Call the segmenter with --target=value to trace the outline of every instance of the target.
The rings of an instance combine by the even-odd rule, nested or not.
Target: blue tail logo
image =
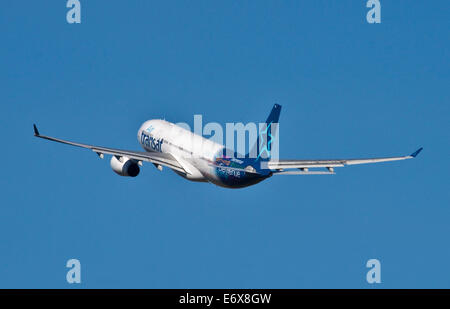
[[[281,110],[281,105],[275,104],[272,109],[265,123],[265,128],[260,132],[256,143],[253,148],[256,147],[258,155],[254,162],[262,160],[270,160],[272,153],[272,147],[273,141],[277,134],[278,124],[280,114]]]

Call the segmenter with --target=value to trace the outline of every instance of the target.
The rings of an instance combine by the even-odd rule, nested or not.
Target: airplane
[[[173,123],[160,119],[148,120],[141,125],[137,134],[139,143],[145,151],[135,151],[110,148],[73,142],[40,134],[36,125],[33,125],[35,137],[92,150],[102,159],[107,155],[112,155],[110,163],[112,170],[120,176],[136,177],[139,173],[144,161],[153,163],[157,169],[162,170],[164,165],[186,179],[197,182],[208,182],[226,188],[241,188],[254,185],[274,175],[290,175],[335,174],[334,168],[350,165],[374,163],[410,159],[414,158],[422,151],[422,147],[411,154],[406,156],[354,159],[320,159],[286,160],[272,159],[271,148],[274,129],[278,123],[281,110],[281,105],[275,103],[265,123],[267,129],[271,129],[272,134],[267,134],[267,140],[265,149],[267,152],[265,156],[261,156],[261,149],[257,158],[251,158],[248,154],[243,157],[233,151],[231,157],[225,146],[203,137]],[[254,148],[261,146],[258,138]]]

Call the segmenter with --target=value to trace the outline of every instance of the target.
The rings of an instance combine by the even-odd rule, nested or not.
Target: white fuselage
[[[185,174],[177,173],[190,180],[197,181],[213,181],[215,178],[214,172],[211,165],[214,161],[217,154],[223,151],[223,146],[167,121],[166,120],[150,120],[143,123],[138,132],[138,140],[141,145],[146,151],[168,153],[175,157],[178,161],[189,174]]]
[[[239,159],[234,157],[224,156],[225,148],[224,146],[196,134],[179,126],[164,120],[149,120],[142,124],[138,132],[138,141],[145,150],[149,152],[158,152],[171,154],[187,173],[184,173],[174,170],[177,174],[191,181],[206,182],[210,182],[220,186],[232,188],[236,188],[248,186],[259,182],[272,175],[270,173],[262,174],[254,173],[255,169],[251,165],[254,160]]]

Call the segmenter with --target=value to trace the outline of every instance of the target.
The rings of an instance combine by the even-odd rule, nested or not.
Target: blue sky
[[[447,239],[450,233],[449,164],[450,6],[448,1],[382,1],[382,24],[367,24],[365,1],[82,1],[82,24],[67,24],[65,1],[9,1],[1,4],[0,92],[3,153],[0,218],[0,287],[36,288],[416,288],[449,287],[450,249]],[[31,125],[36,121],[42,133],[92,144],[139,150],[136,133],[144,120],[163,117],[172,122],[193,122],[193,114],[202,114],[204,122],[263,122],[275,101],[283,106],[280,122],[280,157],[285,158],[323,158],[407,155],[422,145],[425,151],[415,160],[338,169],[335,176],[277,176],[247,189],[229,190],[206,184],[191,183],[167,170],[160,172],[148,164],[135,180],[113,174],[108,162],[87,151],[33,138]],[[66,260],[79,258],[82,269],[82,283],[76,286],[66,283]],[[375,286],[366,283],[366,261],[372,258],[380,259],[382,284]]]

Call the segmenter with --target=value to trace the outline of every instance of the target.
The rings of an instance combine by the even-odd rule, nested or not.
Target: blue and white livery
[[[220,186],[230,188],[241,188],[256,184],[274,175],[290,175],[334,174],[334,168],[348,165],[372,163],[410,159],[415,157],[422,151],[422,147],[410,155],[405,156],[361,159],[335,159],[281,160],[271,158],[272,136],[276,136],[273,128],[277,128],[281,109],[281,105],[275,104],[266,122],[266,142],[260,145],[259,138],[255,146],[258,154],[256,158],[251,158],[249,154],[242,157],[233,152],[228,151],[223,145],[212,141],[165,120],[155,119],[144,122],[139,129],[137,135],[138,141],[145,151],[131,151],[77,143],[40,134],[35,124],[34,127],[34,135],[41,138],[92,150],[102,159],[105,154],[112,155],[111,164],[113,171],[120,175],[133,177],[137,176],[144,161],[151,162],[161,171],[164,165],[186,179],[199,182],[208,182]]]

